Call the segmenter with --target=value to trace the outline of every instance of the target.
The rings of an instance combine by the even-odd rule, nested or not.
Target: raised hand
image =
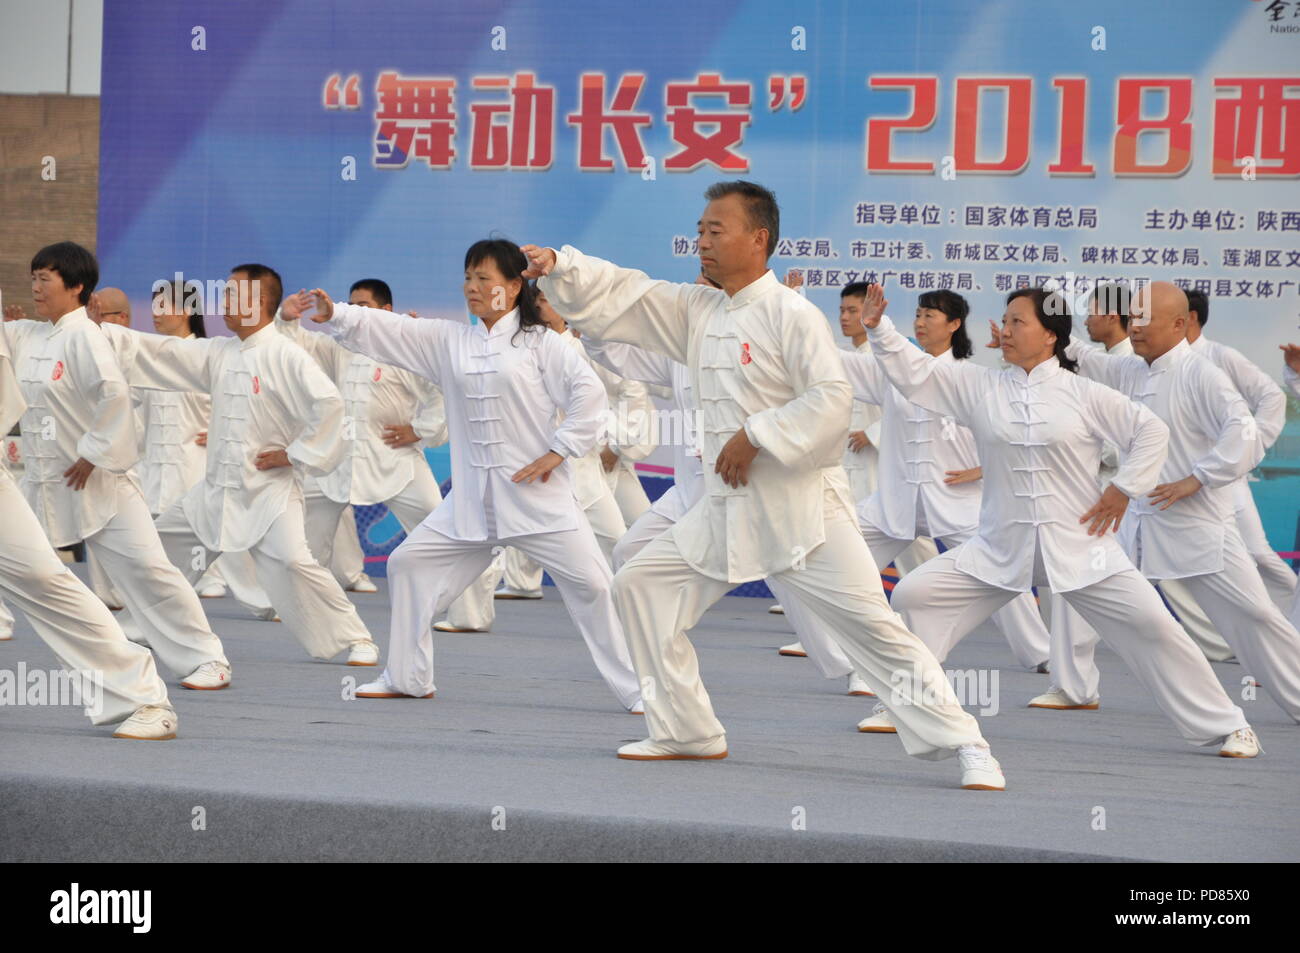
[[[333,317],[334,304],[331,298],[323,289],[317,288],[312,291],[316,310],[311,315],[311,319],[317,323],[325,323]]]
[[[804,275],[802,271],[798,269],[791,269],[785,274],[784,283],[789,289],[797,289],[804,285]]]
[[[3,321],[9,321],[22,320],[27,318],[26,313],[22,306],[18,304],[4,305],[3,314]]]
[[[102,309],[100,297],[98,292],[92,292],[86,306],[87,316],[98,325],[102,321],[101,315]]]
[[[877,327],[887,307],[888,303],[884,295],[883,287],[878,284],[870,284],[864,299],[862,322],[864,328],[871,329]]]
[[[992,335],[991,339],[985,346],[989,348],[996,349],[1001,349],[1001,329],[994,320],[990,319],[989,323]]]
[[[283,320],[291,321],[300,319],[307,311],[308,307],[312,302],[312,296],[304,288],[295,293],[287,296],[281,301],[280,313]]]
[[[540,247],[532,244],[521,246],[521,250],[528,259],[529,267],[522,273],[522,277],[526,279],[536,278],[549,274],[557,262],[556,254],[552,249]]]
[[[1284,360],[1287,366],[1295,373],[1300,374],[1300,345],[1292,344],[1280,345],[1280,349],[1284,351]]]

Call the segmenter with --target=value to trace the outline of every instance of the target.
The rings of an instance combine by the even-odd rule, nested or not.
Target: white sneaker
[[[540,600],[544,598],[544,593],[540,590],[517,590],[504,586],[494,591],[493,595],[494,599],[507,600]]]
[[[368,638],[352,643],[346,664],[350,666],[373,666],[377,664],[379,659],[379,652],[377,644]]]
[[[112,737],[138,740],[170,740],[175,738],[178,725],[178,717],[173,709],[163,706],[147,705],[136,710],[131,717],[122,723],[114,733]]]
[[[220,582],[209,582],[196,590],[199,597],[205,599],[211,599],[222,598],[226,596],[228,592],[227,586]]]
[[[988,747],[969,744],[960,747],[957,752],[962,770],[961,788],[971,790],[989,790],[1000,791],[1005,790],[1006,782],[999,764]]]
[[[705,741],[697,742],[658,741],[649,739],[621,746],[617,751],[617,757],[621,759],[646,761],[651,760],[704,760],[725,759],[728,753],[724,734]]]
[[[486,632],[490,630],[486,629],[465,627],[457,627],[447,620],[444,620],[433,623],[432,629],[441,632],[461,633],[480,632]]]
[[[1088,702],[1082,703],[1073,702],[1058,686],[1051,686],[1047,692],[1032,698],[1027,707],[1060,710],[1097,710],[1099,706],[1099,699],[1094,699]]]
[[[353,584],[349,587],[349,591],[365,594],[372,594],[378,592],[378,588],[369,577],[366,573],[362,573]]]
[[[0,641],[7,641],[12,640],[13,636],[13,632],[11,628],[7,630],[0,630]]]
[[[778,651],[779,655],[793,657],[805,657],[808,655],[799,641],[785,646],[780,647]]]
[[[871,690],[869,686],[856,672],[851,672],[848,677],[848,687],[847,694],[851,696],[864,696],[875,697],[875,693]]]
[[[1236,730],[1226,739],[1218,753],[1221,757],[1244,758],[1252,758],[1264,752],[1252,728],[1248,727]]]
[[[386,671],[377,680],[363,685],[358,688],[355,694],[357,698],[373,698],[380,699],[421,697],[426,698],[434,698],[435,692],[431,690],[428,694],[421,696],[415,696],[398,691],[388,680]]]
[[[231,668],[229,664],[221,661],[209,661],[201,665],[181,682],[182,687],[195,690],[218,690],[227,688],[231,682]]]
[[[859,722],[857,728],[859,732],[868,733],[897,733],[892,717],[883,703],[877,702],[873,710],[873,715]]]
[[[779,614],[784,615],[785,613],[783,607],[779,604],[774,604],[769,608],[768,612],[771,614]]]
[[[642,699],[638,698],[636,702],[628,708],[628,712],[635,715],[644,715],[644,705]]]

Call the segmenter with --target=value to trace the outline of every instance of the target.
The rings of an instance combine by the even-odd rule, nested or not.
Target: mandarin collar
[[[277,333],[273,322],[267,324],[251,335],[241,340],[239,349],[244,350],[253,348],[274,339],[275,334]]]
[[[493,324],[490,331],[481,318],[472,326],[476,332],[490,338],[503,334],[508,335],[519,329],[519,310],[516,308],[504,315]]]
[[[66,326],[74,325],[80,321],[91,321],[84,306],[82,306],[61,316],[57,322],[49,322],[51,326],[51,337],[60,333]]]
[[[770,268],[763,275],[731,296],[727,297],[725,308],[729,312],[746,306],[773,290],[782,286]]]
[[[1049,380],[1061,373],[1063,369],[1057,357],[1053,356],[1035,366],[1032,371],[1027,373],[1017,365],[1011,365],[1009,370],[1014,378],[1021,383],[1036,384]]]
[[[1164,354],[1149,364],[1150,371],[1154,373],[1168,370],[1178,364],[1191,353],[1190,346],[1184,339]]]

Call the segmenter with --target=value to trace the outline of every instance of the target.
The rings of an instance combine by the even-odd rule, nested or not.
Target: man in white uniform
[[[137,482],[129,473],[140,458],[129,387],[105,332],[134,333],[112,324],[97,327],[85,310],[98,278],[98,265],[90,251],[66,241],[42,249],[32,261],[33,297],[43,321],[14,321],[3,324],[28,410],[22,417],[25,464],[23,491],[53,546],[68,546],[82,540],[99,561],[130,614],[133,626],[167,668],[183,677],[182,686],[198,689],[219,689],[229,685],[230,669],[220,641],[210,628],[195,591],[169,562]]]
[[[1300,346],[1293,344],[1280,345],[1280,349],[1284,352],[1284,363],[1283,374],[1285,384],[1295,397],[1300,399]],[[1294,627],[1300,630],[1300,586],[1298,586],[1289,614],[1289,619]]]
[[[441,393],[430,382],[403,369],[374,361],[344,348],[326,335],[309,333],[295,320],[277,317],[277,328],[313,356],[339,389],[344,399],[345,416],[341,436],[344,448],[342,463],[325,477],[304,479],[308,546],[319,563],[327,568],[332,564],[335,533],[347,506],[385,504],[407,534],[441,503],[441,493],[422,449],[446,443],[447,429]],[[351,287],[349,303],[393,312],[391,289],[379,279],[362,279]]]
[[[1185,292],[1169,282],[1156,282],[1138,291],[1133,300],[1130,336],[1136,356],[1111,357],[1073,343],[1066,352],[1080,363],[1080,372],[1118,390],[1153,411],[1169,426],[1168,457],[1160,476],[1163,481],[1150,495],[1131,502],[1120,529],[1121,542],[1142,573],[1152,580],[1181,579],[1245,666],[1291,718],[1300,723],[1300,635],[1269,597],[1232,517],[1231,485],[1255,466],[1263,455],[1263,434],[1227,375],[1192,351],[1185,339],[1189,317]]]
[[[698,224],[700,265],[723,289],[656,281],[565,246],[560,252],[527,246],[540,286],[572,325],[599,338],[630,343],[665,354],[690,368],[700,408],[705,495],[679,522],[623,566],[614,580],[615,597],[645,694],[649,739],[619,748],[619,757],[632,760],[715,759],[727,756],[726,736],[700,679],[695,652],[686,634],[712,604],[738,583],[773,575],[789,585],[831,632],[856,669],[877,694],[898,694],[899,737],[912,755],[933,760],[960,755],[963,788],[1003,790],[1006,783],[972,716],[963,711],[936,659],[888,607],[876,566],[855,524],[848,482],[840,462],[851,414],[851,393],[825,318],[812,304],[780,283],[766,266],[779,235],[779,214],[773,193],[751,182],[716,183],[704,193],[709,202]],[[898,683],[897,672],[916,672],[928,695],[905,679]]]
[[[278,332],[272,322],[282,294],[279,274],[264,265],[250,264],[234,268],[226,288],[224,318],[234,337],[188,340],[123,330],[119,349],[132,386],[211,394],[212,406],[205,477],[156,520],[170,559],[194,580],[223,552],[251,551],[261,582],[287,628],[314,658],[328,659],[347,649],[349,665],[376,665],[379,651],[354,607],[331,574],[317,563],[307,546],[299,471],[322,477],[338,467],[345,449],[339,435],[345,413],[342,397],[311,356]]]
[[[56,555],[31,509],[0,458],[0,589],[26,614],[36,632],[55,654],[61,666],[75,678],[93,724],[122,723],[114,737],[150,740],[175,739],[178,720],[149,650],[127,640],[104,603],[92,594]],[[0,333],[0,433],[8,433],[27,407],[14,372],[5,335]],[[86,697],[98,687],[100,698]]]

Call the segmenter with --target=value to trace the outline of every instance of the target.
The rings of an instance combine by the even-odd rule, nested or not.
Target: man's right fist
[[[521,246],[521,250],[529,261],[529,268],[523,272],[522,276],[527,279],[536,278],[549,274],[556,264],[557,258],[553,249],[540,247],[532,244]]]

